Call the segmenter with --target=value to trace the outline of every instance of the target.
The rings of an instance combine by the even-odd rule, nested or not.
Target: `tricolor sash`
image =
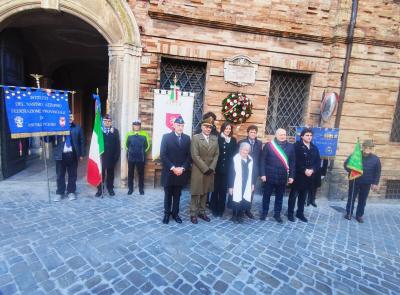
[[[282,163],[284,166],[287,172],[288,173],[289,173],[289,169],[288,158],[285,152],[279,145],[276,141],[275,139],[269,143],[271,147],[271,148],[274,153]]]

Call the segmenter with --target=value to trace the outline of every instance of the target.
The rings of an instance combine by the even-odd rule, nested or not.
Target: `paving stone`
[[[265,283],[269,285],[274,288],[276,288],[280,285],[280,281],[276,279],[272,276],[267,273],[266,273],[263,271],[259,271],[256,273],[256,277]]]
[[[75,274],[71,271],[70,271],[65,274],[59,277],[58,280],[59,285],[63,288],[67,288],[68,287],[74,283],[76,282],[77,278]]]
[[[214,285],[215,292],[216,291],[222,293],[224,293],[228,288],[228,284],[224,283],[226,282],[221,281],[217,281]]]
[[[133,271],[127,275],[127,279],[133,284],[137,287],[139,287],[145,283],[146,282],[146,278],[139,272],[137,271]]]
[[[7,273],[8,272],[8,268],[5,262],[4,261],[0,261],[0,276]]]
[[[72,258],[66,261],[66,262],[70,268],[75,269],[73,270],[78,269],[83,266],[87,264],[86,263],[81,257],[77,256],[76,256]]]

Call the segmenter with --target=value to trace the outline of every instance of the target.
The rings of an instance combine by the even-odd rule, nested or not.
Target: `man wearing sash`
[[[261,179],[264,183],[264,187],[262,209],[260,220],[265,220],[269,209],[270,198],[273,192],[275,191],[274,218],[278,223],[282,223],[281,214],[284,191],[287,183],[291,184],[294,180],[295,166],[295,154],[293,145],[287,142],[286,137],[286,131],[283,129],[278,129],[275,134],[275,138],[264,146],[261,161],[261,172],[260,170]]]

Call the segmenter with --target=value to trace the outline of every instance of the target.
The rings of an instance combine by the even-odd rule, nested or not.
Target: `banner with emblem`
[[[22,138],[36,136],[43,136],[59,134],[64,135],[69,134],[69,115],[68,92],[64,91],[27,88],[19,87],[13,87],[3,86],[4,96],[8,122],[12,138]]]
[[[153,160],[159,158],[161,142],[163,135],[172,131],[175,118],[182,116],[185,123],[184,129],[184,133],[190,136],[192,135],[193,106],[195,93],[176,91],[175,89],[169,90],[160,90],[156,89],[154,92],[154,104],[153,123],[152,146],[152,156]],[[174,96],[171,100],[171,92],[173,92]]]

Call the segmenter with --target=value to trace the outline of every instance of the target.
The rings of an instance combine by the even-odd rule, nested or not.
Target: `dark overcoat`
[[[233,160],[232,160],[234,155],[235,155],[237,150],[237,146],[236,139],[232,137],[229,143],[226,142],[224,138],[219,135],[218,138],[219,151],[219,155],[216,168],[216,173],[221,174],[228,175],[229,170]]]
[[[174,132],[164,134],[161,143],[160,153],[160,157],[162,162],[162,170],[161,181],[163,186],[182,186],[186,184],[188,180],[189,170],[191,164],[190,147],[191,141],[189,136],[185,134],[181,134],[181,141],[180,146],[178,138]],[[175,166],[176,167],[183,167],[184,171],[182,175],[176,176],[170,169]]]
[[[118,130],[114,128],[112,128],[110,132],[106,133],[103,133],[104,143],[104,152],[102,155],[102,164],[103,168],[113,168],[118,160],[120,156],[121,151],[120,138]]]
[[[191,154],[193,163],[192,167],[191,182],[191,195],[201,195],[205,194],[214,190],[214,174],[206,175],[204,174],[210,169],[215,171],[217,162],[218,161],[219,151],[217,137],[213,135],[209,135],[209,142],[208,144],[202,133],[193,136],[191,144]]]
[[[85,140],[82,128],[78,124],[72,123],[70,127],[71,144],[73,151],[76,156],[77,160],[81,157],[85,157]],[[62,160],[62,156],[64,148],[65,142],[65,136],[61,135],[54,136],[50,136],[48,141],[52,142],[53,146],[53,159],[57,161],[58,160]]]
[[[315,183],[321,175],[319,171],[321,162],[319,151],[317,147],[312,143],[310,143],[310,149],[305,145],[301,139],[294,144],[295,149],[296,167],[296,172],[295,176],[294,187],[299,190],[311,189]],[[313,169],[314,173],[310,176],[305,176],[305,169]]]
[[[295,154],[293,144],[286,142],[281,143],[280,146],[284,151],[288,158],[289,170],[289,174],[284,165],[278,157],[274,152],[271,147],[271,142],[264,145],[261,161],[261,169],[260,176],[266,176],[266,181],[270,183],[279,185],[287,183],[287,178],[294,178],[295,174]]]

